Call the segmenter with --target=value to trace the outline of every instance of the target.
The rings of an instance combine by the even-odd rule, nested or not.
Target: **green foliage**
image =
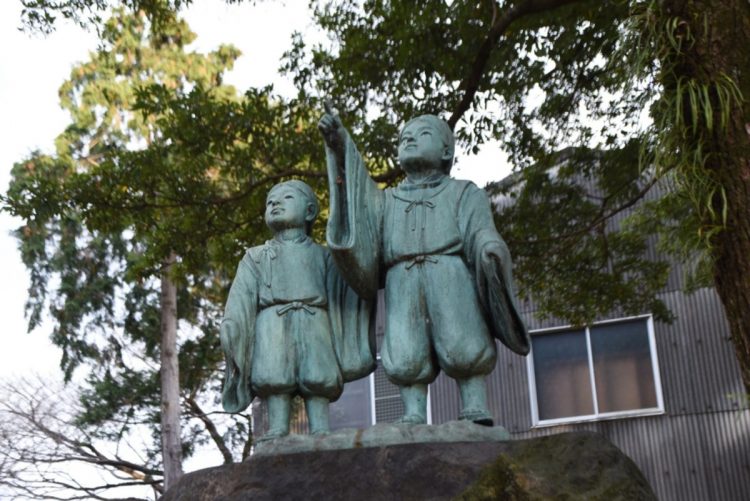
[[[159,208],[169,189],[187,189],[170,183],[181,167],[152,154],[158,161],[136,164],[130,159],[148,154],[160,137],[157,115],[143,113],[135,109],[137,88],[157,84],[177,94],[185,94],[190,86],[207,86],[223,98],[236,97],[233,89],[220,86],[220,73],[229,67],[239,52],[228,46],[206,56],[184,52],[182,48],[194,38],[184,22],[176,20],[154,41],[144,17],[119,11],[106,24],[102,33],[103,49],[91,55],[91,60],[71,69],[71,79],[61,86],[61,105],[71,113],[71,123],[56,141],[56,156],[36,154],[15,166],[7,198],[9,209],[27,222],[19,231],[24,260],[32,275],[29,304],[30,328],[37,326],[45,305],[49,304],[55,321],[53,339],[64,350],[62,366],[68,376],[83,359],[107,359],[106,347],[96,345],[95,338],[123,326],[114,304],[118,297],[128,306],[144,306],[155,301],[153,277],[165,254],[162,248],[154,249],[148,233],[166,214],[131,210],[122,201],[138,201],[138,208],[149,207],[146,195],[158,198],[153,204]],[[129,310],[128,326],[136,326],[134,315],[147,313],[142,310]],[[151,317],[149,332],[146,338],[158,332]]]
[[[302,102],[278,100],[271,88],[253,89],[242,95],[222,83],[222,73],[230,68],[240,52],[226,45],[206,55],[184,50],[195,37],[184,22],[174,17],[162,20],[157,33],[144,15],[119,10],[101,27],[102,47],[86,62],[74,67],[60,91],[61,103],[71,116],[71,123],[57,139],[55,155],[35,154],[14,166],[12,183],[4,199],[6,210],[24,219],[25,225],[17,231],[24,261],[32,276],[27,305],[31,328],[37,327],[48,310],[52,321],[52,341],[63,350],[62,367],[68,379],[81,364],[88,369],[79,422],[101,438],[116,439],[133,426],[148,425],[154,432],[149,461],[159,462],[159,350],[160,330],[159,285],[164,258],[174,252],[178,259],[169,276],[178,286],[178,316],[181,331],[180,372],[186,419],[185,451],[212,439],[236,445],[246,442],[249,430],[246,416],[209,415],[220,397],[218,322],[233,272],[247,247],[261,243],[268,235],[263,219],[266,191],[275,183],[289,177],[305,177],[322,192],[324,158],[316,125],[318,115]],[[223,424],[218,435],[209,437],[206,420]]]
[[[713,239],[726,228],[728,210],[726,169],[733,160],[724,141],[729,122],[741,115],[745,104],[736,75],[706,69],[693,46],[722,36],[722,28],[691,2],[566,0],[543,2],[517,0],[470,3],[465,2],[381,0],[330,0],[314,2],[316,23],[328,34],[327,42],[309,46],[299,34],[286,56],[285,71],[294,76],[302,96],[335,96],[346,122],[359,132],[370,165],[383,169],[392,168],[393,125],[419,113],[440,113],[453,125],[463,151],[474,152],[487,141],[498,141],[518,171],[507,183],[490,188],[494,195],[514,197],[498,221],[515,257],[522,295],[534,298],[540,316],[556,316],[579,325],[607,312],[638,313],[649,310],[664,321],[672,317],[655,295],[667,284],[668,264],[653,257],[654,246],[682,265],[687,289],[711,284]]]
[[[723,72],[709,73],[700,69],[698,61],[691,62],[688,53],[697,43],[697,39],[710,37],[707,16],[697,22],[670,13],[659,1],[637,2],[630,22],[634,45],[642,54],[633,70],[642,78],[659,83],[651,92],[658,93],[652,108],[653,124],[649,131],[650,141],[647,160],[672,179],[673,185],[672,196],[686,198],[695,214],[687,220],[685,226],[691,228],[696,235],[685,234],[680,236],[681,249],[674,249],[684,254],[691,251],[705,254],[710,251],[712,238],[725,228],[728,210],[726,188],[719,179],[717,169],[708,165],[728,160],[717,157],[717,139],[726,133],[731,116],[742,109],[744,100],[736,80]],[[673,200],[665,199],[664,205],[674,204]]]
[[[331,0],[314,2],[316,24],[329,35],[325,43],[310,45],[297,33],[283,63],[283,70],[294,78],[300,93],[297,100],[284,106],[270,106],[270,89],[253,90],[242,99],[226,100],[213,94],[205,82],[186,94],[176,95],[165,81],[141,88],[136,106],[160,133],[148,149],[121,156],[96,183],[107,183],[107,199],[97,201],[138,215],[133,226],[139,239],[150,242],[128,268],[135,277],[152,276],[166,250],[172,248],[181,256],[176,279],[207,262],[230,263],[252,239],[244,230],[260,227],[260,184],[273,179],[272,171],[293,174],[314,171],[319,150],[314,128],[296,125],[314,123],[317,99],[333,97],[346,123],[353,131],[376,178],[389,184],[400,178],[393,159],[397,124],[418,113],[441,113],[454,125],[461,149],[472,153],[489,140],[499,141],[520,173],[514,177],[518,189],[505,186],[500,191],[515,193],[517,204],[498,220],[515,256],[522,295],[535,297],[541,316],[553,315],[579,324],[615,308],[627,313],[650,311],[666,321],[671,315],[655,296],[667,281],[667,264],[644,257],[654,244],[686,264],[689,286],[704,285],[711,262],[705,244],[722,228],[725,211],[721,186],[706,172],[703,141],[721,132],[742,95],[728,76],[694,75],[670,63],[670,53],[680,54],[695,36],[683,23],[659,10],[660,2],[561,0],[535,12],[523,1],[466,3],[431,0],[417,3],[400,0]],[[174,163],[182,167],[166,186],[154,180],[143,185],[160,188],[131,193],[134,175],[141,181],[161,175]],[[105,227],[115,221],[104,213],[88,216]],[[193,279],[188,286],[209,295],[207,282]],[[573,158],[560,165],[560,150],[577,151]],[[205,183],[205,173],[211,170],[222,183]],[[687,136],[695,136],[694,148],[683,148]],[[231,276],[231,269],[218,267],[217,275]],[[247,166],[257,170],[252,177],[240,171]],[[659,198],[650,192],[659,177]],[[506,30],[494,31],[510,15]],[[653,121],[644,120],[644,110],[650,110]],[[79,189],[90,190],[88,179]]]
[[[329,35],[326,43],[308,46],[301,35],[296,36],[283,68],[294,77],[302,96],[333,96],[347,125],[354,129],[373,169],[392,170],[395,125],[418,113],[437,113],[454,125],[460,148],[471,153],[488,141],[498,141],[519,171],[505,183],[489,187],[491,193],[507,201],[497,223],[514,256],[522,297],[533,297],[540,316],[554,316],[579,325],[612,311],[631,313],[653,312],[658,319],[669,320],[672,316],[655,294],[667,283],[668,263],[647,257],[654,240],[640,230],[648,224],[656,231],[662,227],[648,212],[638,210],[642,223],[621,222],[625,215],[635,218],[633,205],[649,196],[658,173],[644,167],[642,151],[651,147],[641,123],[641,112],[653,99],[652,84],[631,72],[641,54],[631,49],[631,6],[628,2],[570,1],[550,2],[548,8],[515,17],[499,36],[495,31],[504,17],[528,7],[528,2],[466,2],[379,0],[316,1],[315,21]]]
[[[608,315],[615,311],[630,313],[649,311],[659,320],[670,321],[672,317],[665,305],[653,296],[667,281],[669,264],[648,258],[649,232],[633,231],[632,226],[620,223],[632,201],[651,189],[649,177],[640,173],[637,162],[638,148],[634,144],[604,153],[585,149],[565,150],[556,159],[557,169],[535,166],[525,169],[521,183],[512,178],[503,183],[487,188],[495,194],[502,207],[496,222],[514,253],[516,271],[521,287],[521,297],[533,297],[538,315],[564,319],[576,325],[583,325],[593,318]],[[617,175],[625,179],[616,181],[599,173],[621,163],[631,169],[617,169]],[[590,180],[612,181],[612,188]]]
[[[61,19],[71,21],[85,29],[93,27],[99,31],[107,18],[107,13],[117,8],[121,8],[133,13],[143,14],[148,18],[157,31],[170,27],[171,21],[177,13],[191,4],[194,0],[20,0],[22,5],[21,20],[23,29],[31,32],[51,33]],[[244,1],[254,4],[262,0],[223,0],[228,4],[236,4]]]
[[[81,27],[100,26],[103,21],[103,15],[111,8],[120,6],[126,8],[132,12],[145,12],[157,24],[169,24],[169,19],[173,17],[175,12],[182,7],[190,4],[193,0],[120,0],[116,2],[109,0],[21,0],[23,8],[21,15],[23,25],[26,29],[48,33],[54,30],[55,24],[60,18],[73,21]]]
[[[488,188],[502,211],[496,223],[513,251],[522,296],[534,299],[538,314],[583,324],[609,312],[650,313],[665,321],[672,316],[656,295],[666,284],[669,265],[653,257],[652,247],[671,253],[689,274],[688,287],[708,285],[713,270],[712,245],[728,221],[727,180],[718,176],[730,160],[721,146],[728,126],[746,104],[747,85],[728,72],[704,72],[691,51],[713,30],[706,15],[693,18],[666,9],[667,2],[652,0],[583,0],[448,2],[441,0],[315,0],[315,22],[328,36],[325,42],[312,45],[297,33],[283,62],[283,70],[294,78],[300,94],[286,103],[269,88],[252,89],[241,96],[220,81],[239,53],[228,46],[204,56],[183,51],[193,36],[172,12],[190,0],[128,0],[122,4],[146,14],[129,16],[122,12],[103,25],[95,12],[110,3],[103,0],[25,1],[24,21],[32,28],[50,29],[56,14],[100,27],[104,48],[74,70],[61,91],[61,104],[71,112],[71,125],[59,136],[56,155],[35,154],[14,166],[12,184],[4,201],[26,223],[18,232],[23,259],[30,271],[29,326],[38,325],[47,306],[53,317],[55,343],[64,348],[63,366],[68,375],[81,363],[93,363],[90,403],[81,419],[88,424],[125,422],[157,422],[153,362],[158,356],[158,278],[164,257],[174,251],[178,257],[172,277],[179,287],[179,318],[195,332],[180,348],[184,393],[218,395],[216,322],[234,269],[245,248],[267,238],[262,209],[267,188],[289,176],[303,177],[320,193],[325,193],[321,142],[316,126],[323,98],[332,98],[380,182],[393,183],[400,177],[394,162],[397,125],[418,113],[438,113],[455,126],[459,149],[471,153],[490,141],[499,143],[516,167],[514,176]],[[238,444],[238,435],[227,434],[226,441]],[[121,374],[138,374],[139,383]]]

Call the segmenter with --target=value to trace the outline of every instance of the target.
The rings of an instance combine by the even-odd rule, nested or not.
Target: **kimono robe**
[[[327,148],[331,208],[327,231],[328,245],[345,279],[363,298],[372,299],[381,283],[385,288],[386,326],[381,353],[385,372],[398,385],[427,384],[433,381],[441,369],[454,379],[485,375],[493,370],[496,359],[494,336],[516,353],[525,354],[529,352],[529,339],[514,298],[510,253],[495,228],[487,195],[472,183],[445,176],[423,184],[404,182],[395,188],[380,190],[369,176],[354,143],[347,137],[343,158],[336,161],[335,153]],[[343,159],[344,172],[337,171]]]
[[[262,397],[278,394],[298,394],[304,397],[321,396],[333,401],[339,397],[344,383],[367,375],[375,369],[374,344],[374,309],[369,301],[362,300],[344,283],[326,249],[307,237],[295,242],[272,240],[250,249],[240,263],[227,300],[220,336],[226,360],[226,371],[222,399],[224,409],[229,412],[238,412],[245,409],[256,395]]]

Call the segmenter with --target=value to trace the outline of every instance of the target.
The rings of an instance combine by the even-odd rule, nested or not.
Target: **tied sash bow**
[[[294,301],[284,305],[276,310],[277,316],[282,316],[290,311],[295,310],[302,310],[311,315],[315,315],[316,312],[307,304],[301,301]]]

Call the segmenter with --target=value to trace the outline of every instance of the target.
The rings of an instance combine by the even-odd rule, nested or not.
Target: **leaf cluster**
[[[650,147],[643,112],[654,101],[657,89],[652,77],[632,70],[643,62],[641,53],[633,50],[632,1],[509,1],[467,2],[379,0],[332,0],[313,2],[316,23],[327,35],[326,42],[310,43],[297,34],[282,69],[294,77],[301,97],[331,96],[354,131],[373,170],[385,169],[385,180],[397,179],[394,152],[396,125],[420,113],[439,114],[454,127],[459,147],[470,154],[486,143],[500,144],[518,171],[503,184],[489,188],[505,208],[497,224],[510,246],[523,296],[534,299],[534,308],[540,316],[553,316],[575,324],[586,323],[607,312],[639,313],[650,311],[665,321],[672,317],[655,295],[666,283],[669,265],[654,255],[654,232],[663,227],[654,214],[638,208],[653,195],[652,189],[661,173],[648,166]]]
[[[25,221],[17,233],[22,255],[32,277],[27,307],[32,330],[50,313],[53,342],[63,350],[62,367],[68,379],[79,366],[87,367],[79,424],[97,429],[100,437],[111,439],[136,426],[146,425],[157,431],[159,421],[158,370],[160,329],[159,284],[165,257],[174,254],[177,259],[169,275],[178,288],[178,316],[182,338],[180,348],[181,384],[188,423],[185,436],[186,452],[211,439],[231,462],[227,444],[245,444],[250,430],[245,416],[230,417],[212,414],[218,403],[220,358],[217,321],[235,268],[247,248],[269,237],[263,218],[266,191],[275,183],[293,176],[305,178],[322,192],[324,158],[316,125],[318,116],[304,101],[281,101],[270,88],[252,89],[242,96],[221,80],[240,52],[226,45],[206,55],[184,50],[194,37],[185,23],[177,18],[157,31],[144,15],[119,10],[103,25],[102,46],[89,60],[73,68],[70,80],[61,86],[61,102],[71,115],[71,123],[57,139],[55,155],[36,153],[14,166],[12,183],[4,198],[5,209]],[[151,445],[153,457],[158,461],[159,437],[155,430]],[[225,427],[219,432],[213,423],[217,420]]]

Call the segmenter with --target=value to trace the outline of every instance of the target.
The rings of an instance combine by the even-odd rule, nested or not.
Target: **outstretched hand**
[[[325,113],[321,118],[318,124],[318,127],[321,132],[328,147],[337,151],[343,144],[343,137],[345,133],[345,130],[337,112],[329,100],[325,100],[324,103]]]

